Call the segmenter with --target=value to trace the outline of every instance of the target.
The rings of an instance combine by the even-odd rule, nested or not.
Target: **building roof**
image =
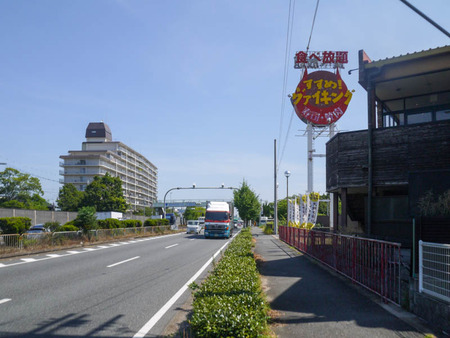
[[[372,61],[362,49],[359,53],[359,83],[367,90],[369,86],[373,86],[376,90],[376,95],[381,101],[446,91],[450,91],[450,46],[446,46],[428,50],[399,56],[377,61]]]
[[[102,122],[90,122],[86,130],[86,134],[85,137],[88,138],[104,138],[108,141],[112,141],[112,135],[111,131],[109,127],[106,123]]]

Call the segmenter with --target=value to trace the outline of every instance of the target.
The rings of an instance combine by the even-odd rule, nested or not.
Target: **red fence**
[[[281,226],[279,228],[279,235],[280,239],[304,253],[318,260],[340,273],[348,277],[353,281],[369,289],[382,297],[384,301],[390,301],[400,305],[400,254],[401,244],[361,238],[336,234],[332,233]]]

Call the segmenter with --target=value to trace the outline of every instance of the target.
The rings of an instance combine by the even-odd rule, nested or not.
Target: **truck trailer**
[[[233,207],[231,203],[225,202],[209,201],[211,202],[207,202],[205,218],[205,222],[204,233],[205,238],[217,237],[222,238],[231,238],[233,231]]]

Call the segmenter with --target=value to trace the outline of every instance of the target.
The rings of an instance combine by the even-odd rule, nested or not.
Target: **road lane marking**
[[[189,279],[175,295],[152,317],[132,338],[140,338],[144,337],[163,316],[166,313],[188,288],[188,284],[189,285],[198,278],[203,271],[204,271],[226,246],[230,243],[231,239],[230,239],[200,268],[194,276]]]
[[[61,255],[59,254],[47,254],[46,256],[53,258],[61,257]]]
[[[113,246],[98,246],[94,248],[79,248],[83,251],[67,251],[66,250],[67,254],[62,254],[58,257],[51,257],[50,254],[43,258],[23,258],[19,261],[14,263],[5,264],[0,262],[0,268],[9,268],[15,266],[36,262],[43,261],[55,258],[60,258],[82,253],[100,250],[102,249],[113,248]],[[167,235],[163,235],[150,237],[146,240],[156,240],[169,237],[176,236],[180,236],[182,233],[177,233],[175,234]],[[136,243],[136,240],[131,242],[118,242],[121,244],[128,245],[126,244]]]
[[[11,299],[1,299],[0,301],[0,305],[1,304],[11,301]]]
[[[116,266],[130,261],[140,258],[140,256],[137,256],[132,258],[116,263],[112,264],[106,267],[108,267],[108,268]]]
[[[165,249],[171,248],[176,246],[179,245],[178,243],[176,244],[165,247]]]
[[[37,260],[34,258],[22,258],[21,260],[25,262],[34,262]]]

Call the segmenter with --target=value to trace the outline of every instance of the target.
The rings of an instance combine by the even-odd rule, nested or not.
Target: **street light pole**
[[[289,172],[291,171],[286,170],[284,174],[285,174],[287,181],[287,185],[286,189],[287,193],[286,197],[287,205],[287,226],[289,226],[289,199],[288,195],[289,197],[288,190],[288,180],[291,173]]]

